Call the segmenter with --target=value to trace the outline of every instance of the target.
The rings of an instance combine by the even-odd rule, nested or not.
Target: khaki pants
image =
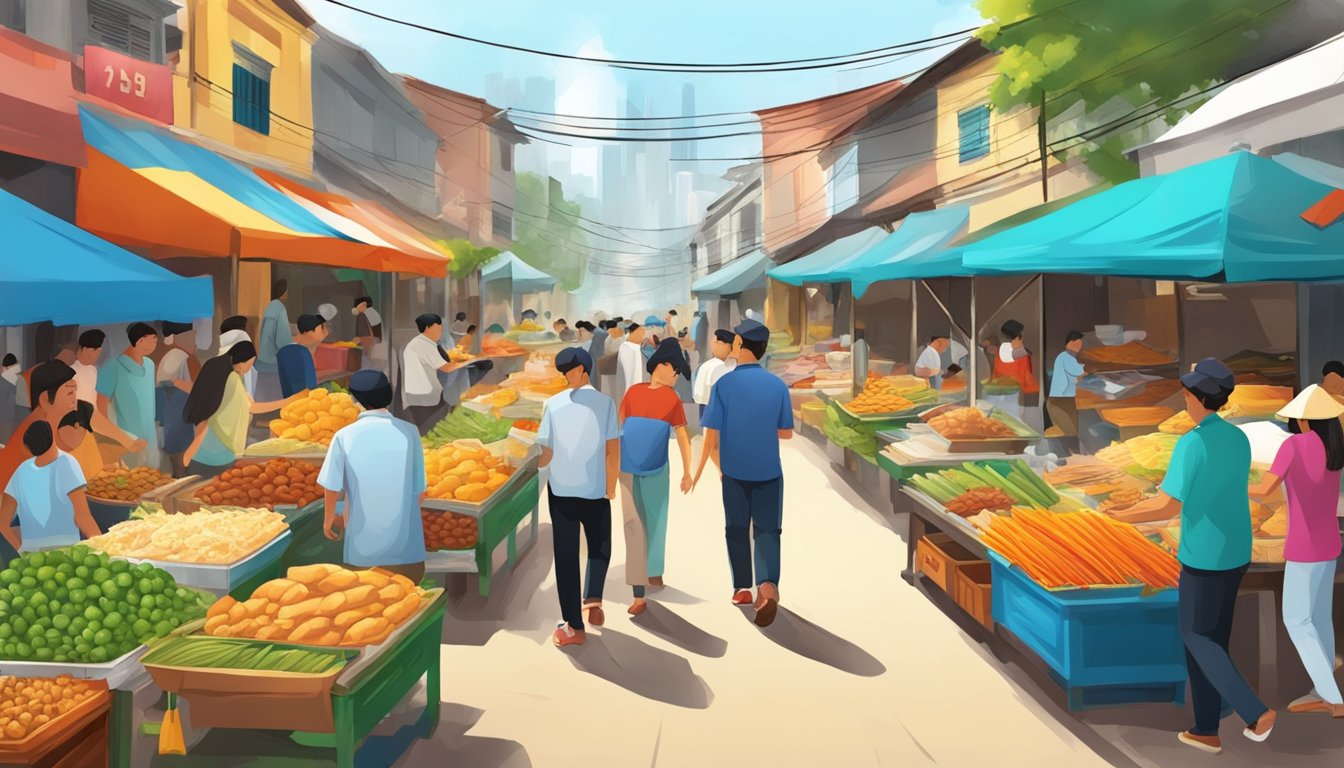
[[[669,465],[652,475],[638,477],[624,472],[620,477],[623,525],[626,545],[626,580],[628,585],[636,587],[648,586],[650,576],[662,576],[664,567],[668,509],[669,479]]]

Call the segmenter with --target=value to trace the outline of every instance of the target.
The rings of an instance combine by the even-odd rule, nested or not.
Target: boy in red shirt
[[[668,441],[675,434],[682,460],[683,472],[681,491],[686,494],[692,486],[690,441],[683,403],[674,388],[679,375],[689,380],[690,368],[676,338],[662,340],[646,365],[652,382],[631,385],[621,402],[618,414],[622,424],[621,461],[622,512],[626,543],[626,579],[633,588],[634,599],[628,613],[637,616],[646,611],[646,586],[663,586],[669,495],[669,470]]]

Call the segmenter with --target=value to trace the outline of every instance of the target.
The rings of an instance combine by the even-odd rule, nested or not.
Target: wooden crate
[[[975,555],[945,534],[932,533],[919,539],[916,546],[916,571],[923,573],[941,589],[949,595],[953,593],[955,582],[955,573],[960,566],[981,562]]]
[[[973,618],[988,629],[993,629],[991,577],[991,565],[987,560],[964,565],[957,569],[954,578],[954,587],[952,595],[955,602]]]

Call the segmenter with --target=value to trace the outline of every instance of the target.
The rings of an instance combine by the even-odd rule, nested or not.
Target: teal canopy
[[[977,274],[1065,273],[1171,279],[1205,279],[1228,282],[1344,280],[1344,222],[1320,229],[1300,217],[1335,188],[1295,172],[1281,163],[1242,151],[1171,173],[1127,182],[1012,229],[955,250],[967,268]]]
[[[951,206],[930,211],[909,214],[895,231],[839,271],[840,279],[851,281],[855,297],[861,297],[873,283],[891,280],[960,276],[971,274],[962,263],[959,253],[948,250],[945,246],[966,229],[969,221],[969,208],[965,206]]]
[[[767,274],[772,279],[792,285],[799,286],[808,283],[832,283],[844,281],[839,273],[842,268],[855,260],[890,234],[876,226],[864,231],[833,242],[802,258],[770,269]]]
[[[185,278],[58,218],[5,191],[0,191],[0,229],[4,234],[4,246],[0,248],[0,327],[49,321],[57,325],[102,324],[156,320],[186,322],[213,315],[212,280],[208,277]]]
[[[718,270],[694,282],[691,289],[692,293],[702,296],[732,296],[763,285],[767,271],[772,263],[762,250],[755,250],[734,260]]]
[[[509,278],[512,282],[512,293],[517,294],[537,293],[549,291],[556,285],[558,279],[525,263],[509,250],[496,256],[483,267],[481,274],[482,284],[501,279]]]

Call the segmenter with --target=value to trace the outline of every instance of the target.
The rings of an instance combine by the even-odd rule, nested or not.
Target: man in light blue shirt
[[[603,588],[611,553],[611,499],[615,497],[620,469],[620,429],[615,401],[591,387],[592,357],[581,347],[563,349],[556,357],[555,368],[565,376],[569,388],[547,400],[536,440],[542,451],[539,466],[549,471],[548,500],[552,521],[557,590],[563,619],[551,638],[557,647],[582,644],[586,640],[584,614],[593,626],[604,625],[602,606]],[[579,557],[581,528],[587,542],[588,555],[586,585],[580,598]]]
[[[273,283],[271,301],[265,309],[262,317],[257,344],[258,354],[255,368],[258,372],[256,400],[267,401],[281,399],[277,357],[279,350],[292,343],[293,339],[287,309],[284,302],[287,297],[287,281],[281,278]]]
[[[426,488],[424,453],[417,429],[408,422],[393,417],[387,409],[392,401],[392,388],[385,374],[380,371],[365,369],[354,374],[350,379],[349,393],[364,410],[354,423],[339,430],[333,438],[317,481],[324,489],[325,535],[333,541],[345,537],[344,556],[345,564],[360,568],[380,567],[402,575],[418,583],[424,576],[426,554],[420,504]],[[343,494],[345,501],[344,513],[338,512],[337,504]]]
[[[1078,421],[1076,398],[1077,383],[1086,372],[1078,357],[1083,345],[1083,334],[1075,330],[1067,333],[1065,349],[1055,359],[1051,376],[1047,411],[1050,416],[1052,424],[1060,431],[1062,437],[1076,438]]]
[[[156,397],[157,380],[155,363],[150,357],[158,346],[158,334],[152,327],[144,323],[137,322],[130,325],[127,331],[129,345],[123,353],[98,371],[96,387],[98,398],[97,407],[103,417],[109,418],[123,431],[146,443],[143,449],[126,455],[122,460],[131,467],[161,468],[161,455],[157,430]]]

